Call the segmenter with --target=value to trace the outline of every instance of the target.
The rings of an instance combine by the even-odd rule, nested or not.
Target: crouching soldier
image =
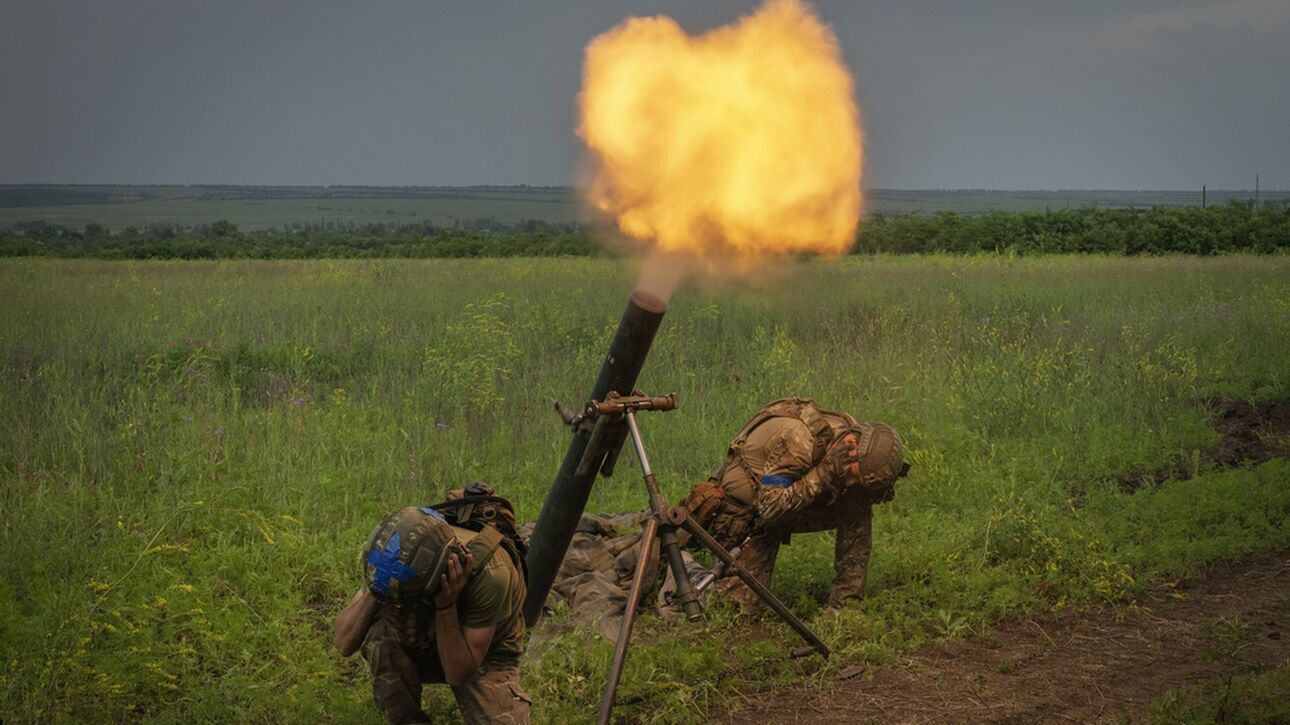
[[[705,482],[693,488],[684,505],[726,548],[739,547],[739,562],[769,586],[779,547],[794,533],[836,530],[835,574],[828,601],[831,608],[862,597],[871,547],[872,505],[893,499],[895,481],[907,472],[901,440],[894,430],[885,424],[858,422],[848,414],[820,410],[810,398],[789,398],[770,403],[745,424],[728,447],[725,463]],[[728,577],[717,585],[743,607],[757,607],[760,602],[754,593],[736,577]]]
[[[514,516],[510,504],[481,483],[449,494],[450,501],[431,507],[408,507],[390,514],[379,523],[361,553],[365,584],[336,618],[334,644],[344,657],[360,649],[371,669],[374,702],[390,723],[422,723],[430,720],[421,707],[422,683],[448,683],[466,723],[529,723],[530,700],[520,687],[518,663],[523,650],[524,619],[521,610],[526,591],[521,540],[514,534]]]

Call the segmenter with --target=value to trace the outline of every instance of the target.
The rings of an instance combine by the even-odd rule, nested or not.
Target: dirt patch
[[[1213,461],[1218,465],[1235,466],[1247,461],[1261,463],[1279,457],[1290,455],[1290,401],[1278,401],[1254,404],[1248,402],[1221,398],[1214,398],[1207,401],[1212,411],[1211,426],[1223,436],[1221,443],[1211,454]]]
[[[1145,486],[1157,486],[1169,480],[1187,480],[1197,472],[1218,467],[1229,468],[1248,463],[1263,463],[1276,458],[1290,456],[1290,401],[1276,401],[1259,403],[1215,397],[1204,401],[1211,412],[1209,423],[1212,428],[1221,435],[1220,443],[1214,448],[1201,454],[1197,460],[1180,461],[1153,471],[1133,472],[1116,477],[1114,481],[1123,491],[1132,491]]]
[[[1069,611],[1008,622],[987,634],[925,647],[899,663],[865,671],[845,670],[829,691],[797,689],[775,695],[755,695],[717,721],[745,722],[753,712],[759,722],[850,723],[867,721],[901,723],[985,722],[1013,723],[1050,722],[1115,722],[1137,718],[1169,688],[1199,684],[1234,669],[1234,661],[1213,656],[1224,640],[1224,626],[1237,626],[1253,640],[1239,654],[1241,662],[1273,666],[1290,664],[1290,638],[1283,630],[1290,625],[1290,551],[1235,565],[1218,566],[1192,581],[1159,584],[1141,606],[1132,609]]]

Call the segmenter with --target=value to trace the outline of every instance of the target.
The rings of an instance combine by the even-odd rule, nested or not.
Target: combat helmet
[[[455,553],[464,561],[466,551],[441,513],[429,507],[408,507],[389,514],[375,528],[362,552],[362,564],[365,582],[374,596],[380,601],[398,605],[409,605],[428,600],[435,592],[446,569],[449,555]]]
[[[909,467],[903,460],[904,446],[897,432],[886,423],[857,421],[851,414],[834,411],[820,411],[832,429],[835,440],[849,434],[854,435],[857,442],[856,451],[858,458],[859,477],[858,486],[867,489],[877,489],[887,487],[906,474]]]
[[[899,436],[893,428],[883,423],[873,422],[861,422],[850,425],[850,430],[858,436],[859,442],[857,448],[860,473],[860,484],[863,488],[870,489],[880,488],[892,485],[900,477],[906,475],[909,465],[903,461],[903,444]]]

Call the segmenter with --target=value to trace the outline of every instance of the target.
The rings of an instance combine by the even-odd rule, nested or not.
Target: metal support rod
[[[702,615],[702,608],[698,596],[689,579],[674,527],[665,525],[661,529],[659,535],[662,550],[667,557],[676,587],[674,596],[689,621],[697,621]],[[653,517],[660,518],[669,505],[662,495],[644,446],[637,422],[633,411],[629,409],[625,413],[627,427],[643,471]]]
[[[695,583],[695,589],[697,593],[702,593],[713,585],[717,581],[724,576],[728,567],[725,562],[719,560],[715,565],[713,569],[701,577],[699,581]],[[742,545],[729,550],[731,557],[737,560],[741,553],[742,549]]]
[[[626,606],[615,647],[614,655],[602,698],[598,721],[599,725],[608,725],[615,702],[616,690],[621,677],[630,638],[648,569],[657,564],[649,555],[658,531],[659,521],[657,516],[651,516],[646,521],[636,568],[628,594]]]
[[[831,654],[830,649],[790,610],[761,582],[749,572],[683,509],[674,509],[669,512],[669,518],[680,520],[680,525],[739,576],[743,581],[810,645],[827,659]]]
[[[628,410],[625,414],[626,421],[638,459],[641,465],[643,474],[647,477],[651,476],[653,472],[647,453],[644,447],[638,425],[636,421],[634,411]],[[655,491],[653,488],[650,492],[651,496],[655,495]]]
[[[659,535],[662,549],[668,558],[669,566],[673,574],[675,589],[673,596],[674,601],[680,605],[688,621],[698,621],[702,615],[702,607],[697,592],[691,583],[685,565],[674,526],[663,525]]]
[[[641,597],[647,587],[646,580],[657,565],[657,557],[650,555],[656,536],[666,556],[676,585],[675,596],[690,622],[701,618],[702,608],[696,591],[690,583],[676,534],[676,523],[665,519],[665,512],[670,511],[658,485],[632,408],[626,408],[623,416],[643,473],[651,511],[640,544],[637,566],[627,598],[627,606],[616,643],[614,657],[602,696],[598,723],[608,725],[615,702],[617,685],[620,681],[632,628]]]

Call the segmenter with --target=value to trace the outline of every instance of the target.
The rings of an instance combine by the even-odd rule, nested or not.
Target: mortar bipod
[[[670,507],[662,496],[641,437],[634,413],[639,410],[669,411],[676,407],[675,394],[655,399],[636,392],[631,396],[610,395],[605,401],[590,401],[582,414],[584,420],[595,416],[597,428],[602,427],[609,416],[622,416],[640,462],[649,498],[650,514],[644,525],[637,561],[600,707],[598,724],[608,725],[614,705],[634,622],[651,567],[657,567],[657,560],[649,555],[657,538],[665,554],[675,582],[674,602],[679,604],[689,621],[695,621],[703,614],[697,591],[692,585],[685,567],[676,532],[682,528],[712,553],[725,568],[738,576],[815,650],[827,658],[831,653],[827,646],[763,584],[752,575],[680,506]]]

